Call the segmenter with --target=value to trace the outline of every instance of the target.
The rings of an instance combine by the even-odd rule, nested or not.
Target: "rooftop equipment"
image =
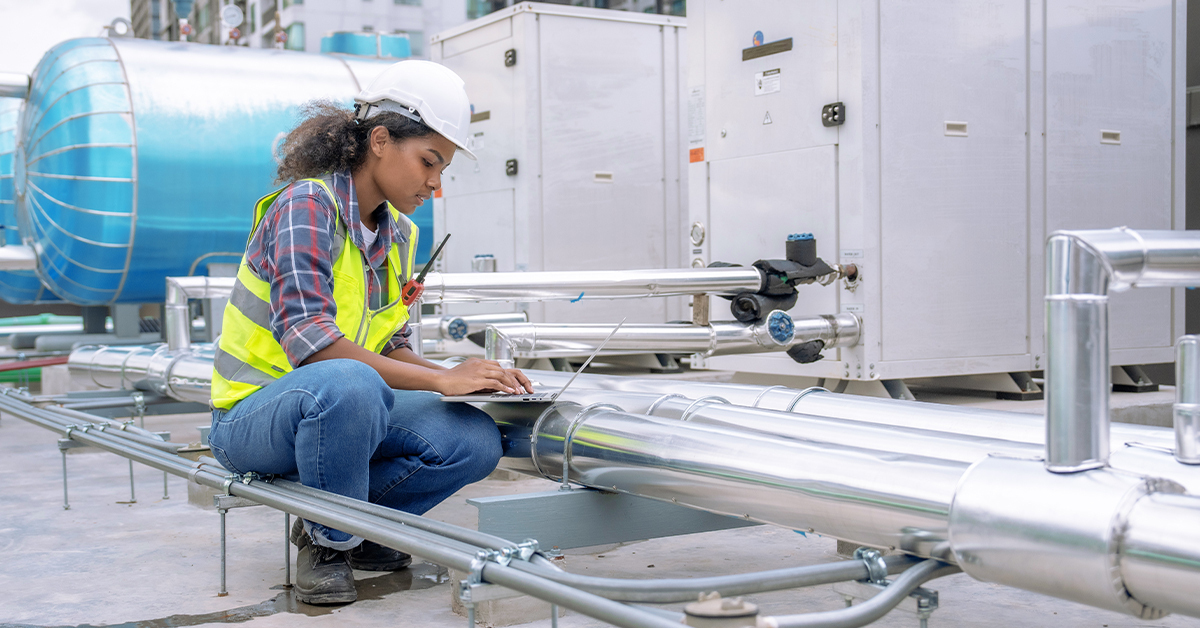
[[[302,104],[318,98],[347,102],[387,64],[378,60],[314,55],[287,51],[115,38],[86,38],[66,41],[50,49],[34,72],[20,126],[14,181],[22,241],[37,254],[37,277],[55,295],[81,305],[157,302],[164,298],[164,277],[193,274],[206,263],[236,261],[244,249],[253,201],[271,190],[276,164],[272,154],[285,132],[295,125]]]
[[[802,286],[793,317],[846,311],[863,317],[862,343],[810,364],[797,364],[780,354],[715,357],[705,363],[712,368],[846,380],[879,380],[1038,371],[1047,369],[1042,244],[1054,230],[1127,226],[1140,230],[1183,229],[1184,36],[1184,3],[1122,3],[1118,6],[1002,0],[982,6],[968,0],[928,3],[886,0],[805,2],[696,0],[688,5],[689,228],[681,237],[693,266],[780,256],[776,243],[791,231],[811,231],[819,241],[819,255],[833,264],[858,266],[857,281],[839,282],[837,290]],[[1178,289],[1161,288],[1111,296],[1112,365],[1170,362],[1174,339],[1183,332],[1183,293]]]
[[[479,256],[479,267],[499,271],[569,271],[683,268],[682,232],[686,184],[682,145],[685,20],[674,17],[524,2],[432,37],[429,58],[453,69],[464,79],[473,104],[472,143],[479,162],[458,159],[447,169],[440,199],[435,199],[435,232],[456,234],[444,253],[441,269],[448,273],[468,273]],[[613,322],[627,316],[632,323],[690,319],[684,299],[589,303],[583,293],[578,301],[515,304],[537,322]],[[493,311],[494,307],[463,303],[446,310],[454,314]],[[761,254],[735,261],[749,262],[769,255]]]

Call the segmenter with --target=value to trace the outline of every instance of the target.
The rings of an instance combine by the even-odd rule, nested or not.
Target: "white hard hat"
[[[464,88],[464,81],[454,72],[441,64],[422,60],[407,60],[396,63],[379,74],[372,83],[356,97],[358,119],[365,120],[384,111],[396,112],[426,125],[452,142],[472,161],[477,157],[467,148],[468,130],[471,114],[470,103]]]

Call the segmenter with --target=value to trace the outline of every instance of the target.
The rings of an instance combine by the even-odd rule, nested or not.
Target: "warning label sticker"
[[[698,86],[690,89],[688,99],[688,140],[690,148],[695,148],[703,145],[705,137],[705,129],[706,119],[704,86]]]
[[[760,96],[772,93],[779,92],[781,88],[781,69],[773,69],[755,74],[755,95]]]

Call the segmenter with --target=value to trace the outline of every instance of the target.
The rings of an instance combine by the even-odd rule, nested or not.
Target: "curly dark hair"
[[[330,172],[356,169],[366,160],[370,133],[375,127],[384,126],[394,141],[412,137],[424,137],[434,133],[430,127],[395,112],[383,112],[361,122],[356,121],[354,111],[329,100],[317,100],[306,104],[302,110],[302,120],[285,138],[278,148],[279,165],[275,182],[281,184],[307,178],[318,177]]]

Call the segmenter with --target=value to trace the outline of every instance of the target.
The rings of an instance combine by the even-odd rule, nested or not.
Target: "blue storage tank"
[[[21,244],[21,238],[16,215],[14,180],[14,156],[17,142],[18,122],[25,101],[15,98],[0,98],[0,225],[3,229],[2,239],[5,244]],[[33,271],[9,271],[0,273],[0,299],[9,303],[24,304],[59,300],[46,290]]]
[[[164,277],[204,273],[208,261],[235,262],[244,249],[254,201],[271,190],[276,166],[272,150],[297,121],[300,106],[316,98],[330,98],[350,104],[354,95],[391,62],[383,60],[308,54],[289,51],[117,38],[88,38],[65,41],[51,49],[36,68],[21,123],[13,170],[22,241],[38,252],[38,277],[56,296],[81,305],[160,302],[164,297]]]
[[[321,52],[396,59],[403,59],[411,57],[411,45],[407,34],[399,33],[395,34],[366,32],[336,31],[324,36],[321,41]]]

